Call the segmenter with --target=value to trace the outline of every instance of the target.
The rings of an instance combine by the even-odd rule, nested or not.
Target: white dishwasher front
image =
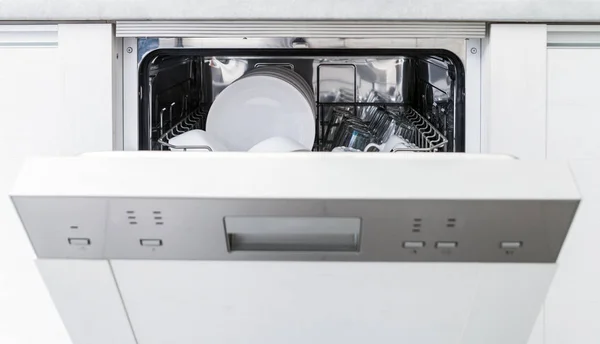
[[[206,341],[218,343],[344,342],[481,343],[525,342],[553,277],[556,260],[581,198],[567,164],[557,162],[516,160],[508,157],[451,153],[267,153],[157,152],[101,152],[69,158],[38,158],[25,164],[11,196],[38,256],[43,276],[52,279],[60,278],[56,266],[74,261],[108,261],[118,292],[105,288],[121,304],[137,343],[193,342]],[[87,302],[58,307],[67,326],[81,323],[81,309]],[[46,281],[56,303],[67,302],[58,289],[63,284]],[[54,274],[43,273],[52,264]]]

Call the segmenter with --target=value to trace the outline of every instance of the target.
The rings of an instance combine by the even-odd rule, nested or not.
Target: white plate
[[[286,137],[272,137],[262,141],[257,144],[250,149],[249,152],[293,152],[308,151],[306,147],[302,146],[301,144],[296,141]]]
[[[294,86],[287,82],[275,77],[260,75],[252,75],[236,81],[220,93],[210,108],[207,120],[206,131],[214,136],[219,137],[228,148],[233,151],[247,151],[256,144],[268,138],[275,136],[283,136],[288,137],[298,142],[310,150],[313,146],[315,137],[315,118],[311,106],[307,101],[304,95]]]
[[[282,67],[259,67],[251,70],[242,76],[242,79],[251,75],[266,75],[275,76],[281,79],[283,79],[289,82],[297,88],[306,96],[306,100],[315,108],[315,114],[316,110],[315,104],[314,95],[312,88],[301,75],[297,73],[290,69]]]
[[[297,88],[303,94],[313,110],[313,115],[317,113],[314,99],[314,95],[311,88],[305,80],[298,74],[286,68],[276,67],[263,67],[252,70],[245,74],[242,78],[254,75],[263,75],[276,77],[283,80],[288,82]]]

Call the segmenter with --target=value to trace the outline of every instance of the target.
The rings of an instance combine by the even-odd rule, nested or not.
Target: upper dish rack
[[[356,109],[359,106],[372,106],[383,107],[390,111],[402,116],[411,123],[414,129],[411,133],[403,136],[408,142],[414,144],[415,148],[397,148],[392,151],[396,152],[405,151],[434,152],[443,149],[448,142],[447,138],[428,121],[414,109],[409,107],[402,110],[391,106],[388,108],[385,104],[375,103],[371,104],[367,103],[336,103],[335,106],[352,106]],[[201,106],[191,112],[157,139],[159,143],[164,149],[179,150],[202,150],[213,151],[209,146],[193,146],[175,145],[168,143],[172,138],[193,129],[204,129],[208,112],[206,106]],[[324,142],[321,130],[317,130],[317,136],[315,142],[314,151],[323,151]],[[319,116],[322,117],[322,111],[319,111]],[[318,123],[321,123],[320,118]]]

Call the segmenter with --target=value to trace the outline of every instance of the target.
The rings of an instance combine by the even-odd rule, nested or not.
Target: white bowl
[[[271,137],[280,136],[291,138],[310,150],[314,144],[315,134],[315,117],[313,111],[313,107],[295,86],[277,77],[262,75],[252,75],[243,78],[230,85],[217,96],[209,111],[206,127],[207,132],[222,139],[224,144],[232,151],[247,151],[258,143]]]
[[[194,129],[174,137],[168,141],[169,144],[180,147],[193,147],[185,150],[188,151],[210,151],[205,148],[200,148],[203,146],[208,146],[213,151],[228,151],[227,146],[217,138],[203,130]],[[182,151],[185,149],[170,147],[171,151]]]
[[[262,141],[252,147],[248,152],[287,152],[310,151],[304,146],[295,140],[285,137],[278,136],[276,137],[272,137]]]

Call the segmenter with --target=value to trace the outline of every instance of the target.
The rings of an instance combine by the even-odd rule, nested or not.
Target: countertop
[[[124,19],[151,20],[253,19],[364,19],[422,20],[491,21],[582,22],[600,22],[600,1],[588,0],[210,0],[22,0],[0,0],[0,20],[33,21],[61,21],[76,20],[110,21]]]

